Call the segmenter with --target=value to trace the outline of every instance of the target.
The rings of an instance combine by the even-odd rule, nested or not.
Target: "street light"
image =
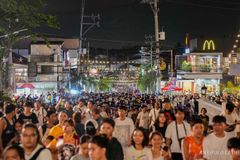
[[[201,95],[205,97],[206,97],[207,87],[205,85],[204,83],[204,85],[201,89]]]

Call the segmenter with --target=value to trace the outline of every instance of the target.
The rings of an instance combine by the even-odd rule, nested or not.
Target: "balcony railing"
[[[212,66],[208,65],[192,65],[191,67],[181,68],[177,68],[177,70],[186,71],[186,72],[199,73],[206,72],[217,73],[221,73],[223,72],[223,68],[219,67]]]
[[[52,55],[48,56],[50,55],[31,55],[31,62],[54,62],[54,56]]]

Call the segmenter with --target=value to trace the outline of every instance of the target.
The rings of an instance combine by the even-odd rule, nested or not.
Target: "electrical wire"
[[[176,0],[178,1],[174,0],[168,0],[168,2],[177,4],[182,5],[180,4],[184,5],[188,5],[197,7],[206,8],[217,9],[224,10],[239,11],[240,11],[240,7],[238,8],[232,8],[220,6],[212,6],[205,4],[199,4],[191,2],[182,1]]]
[[[86,40],[95,41],[109,42],[114,43],[124,43],[139,44],[143,44],[146,42],[142,41],[130,41],[116,40],[104,39],[90,38],[86,38]]]
[[[226,1],[226,0],[221,1],[223,0],[218,1],[220,0],[203,0],[205,1],[217,3],[218,3],[222,4],[220,3],[225,4],[238,5],[240,5],[240,2],[234,2],[236,1],[232,2],[230,0]]]

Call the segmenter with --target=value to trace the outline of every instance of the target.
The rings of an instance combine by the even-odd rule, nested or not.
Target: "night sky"
[[[160,0],[159,25],[164,27],[166,34],[166,39],[165,44],[173,46],[178,42],[184,43],[186,33],[190,33],[190,38],[204,37],[225,38],[229,39],[229,43],[232,43],[240,26],[240,0]],[[139,45],[139,43],[144,42],[144,34],[154,34],[154,24],[152,11],[149,5],[140,3],[140,0],[86,0],[85,15],[97,14],[101,14],[100,28],[95,27],[89,31],[85,37],[90,40],[92,46],[108,48],[125,47]],[[49,0],[47,5],[46,12],[53,14],[57,16],[60,24],[61,30],[56,31],[52,30],[43,29],[40,31],[47,33],[60,36],[73,37],[79,37],[79,32],[81,9],[81,0]]]

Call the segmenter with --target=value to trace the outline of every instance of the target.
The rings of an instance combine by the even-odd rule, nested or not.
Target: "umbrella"
[[[169,90],[169,87],[165,86],[165,87],[161,89],[163,90],[167,90],[165,91]]]
[[[28,83],[24,83],[26,84],[22,84],[22,85],[18,87],[21,88],[27,88],[31,89],[35,88],[32,84]]]
[[[161,89],[167,91],[169,90],[170,91],[182,91],[182,88],[177,87],[172,85],[168,85],[164,87]]]
[[[177,91],[182,91],[183,89],[184,88],[175,87],[174,90]]]
[[[168,91],[168,90],[170,91],[174,90],[174,86],[170,84],[167,85],[161,89],[164,90]]]

